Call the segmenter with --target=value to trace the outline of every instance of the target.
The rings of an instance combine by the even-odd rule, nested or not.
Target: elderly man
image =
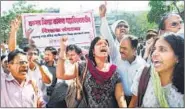
[[[127,21],[123,20],[118,20],[111,25],[111,30],[108,31],[109,28],[108,23],[106,19],[105,13],[106,15],[106,9],[105,5],[101,5],[99,9],[100,11],[101,22],[101,26],[100,31],[103,36],[111,35],[109,34],[113,35],[112,37],[114,37],[114,44],[115,42],[116,46],[119,46],[119,44],[121,40],[125,35],[129,33],[129,25]],[[110,31],[112,31],[113,34],[110,33],[112,32]]]
[[[181,30],[181,31],[184,30],[184,24],[182,18],[180,17],[181,16],[175,13],[169,13],[167,14],[164,16],[163,16],[159,25],[159,35],[163,35],[162,34],[170,32],[177,33]]]
[[[36,83],[35,80],[30,79],[27,74],[28,72],[28,62],[27,57],[25,53],[19,50],[13,50],[15,51],[11,51],[8,56],[8,66],[10,73],[9,75],[1,75],[1,107],[44,107],[45,105],[45,104],[42,98],[42,93],[39,88],[38,88]]]

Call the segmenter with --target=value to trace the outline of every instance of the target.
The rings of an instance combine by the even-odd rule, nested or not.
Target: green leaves
[[[35,5],[26,4],[28,3],[25,1],[18,1],[20,2],[15,2],[17,3],[13,4],[12,9],[7,12],[4,12],[4,16],[0,18],[0,23],[1,27],[0,34],[0,41],[7,40],[9,36],[10,27],[10,23],[17,15],[21,15],[23,13],[41,13],[44,11],[42,10],[37,10],[35,9]],[[20,26],[20,27],[17,34],[17,43],[20,44],[23,38],[22,26]]]
[[[144,38],[146,35],[146,31],[149,29],[157,29],[157,26],[155,22],[153,23],[148,22],[147,16],[148,12],[144,11],[140,11],[142,12],[137,12],[137,14],[133,13],[123,13],[123,16],[119,19],[123,19],[125,20],[129,23],[130,27],[130,34],[134,35],[139,38],[142,38],[140,37]]]
[[[179,8],[182,7],[184,7],[184,3],[182,3],[178,0],[179,1],[175,0],[171,1],[159,0],[150,0],[149,5],[151,8],[151,9],[148,14],[147,17],[149,22],[151,23],[155,22],[155,23],[159,24],[159,23],[161,19],[161,17],[164,13],[175,12],[179,13],[182,12],[184,9],[181,8],[181,11],[180,10]],[[179,3],[181,4],[178,4]]]

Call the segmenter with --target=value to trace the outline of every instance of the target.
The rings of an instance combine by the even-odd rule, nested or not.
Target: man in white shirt
[[[145,60],[140,57],[136,55],[136,50],[138,43],[138,39],[135,37],[131,35],[129,35],[121,34],[125,36],[120,39],[119,38],[120,43],[119,45],[115,43],[115,42],[109,28],[107,21],[105,17],[106,9],[105,5],[101,5],[100,8],[100,16],[102,21],[100,29],[102,36],[103,37],[108,40],[110,48],[110,56],[113,63],[117,65],[118,69],[118,73],[120,74],[122,82],[123,88],[125,94],[126,102],[127,100],[127,105],[129,105],[131,98],[132,94],[131,91],[131,87],[133,83],[134,76],[136,75],[137,70],[141,67],[146,64]],[[122,26],[123,27],[124,27],[123,23]],[[124,28],[123,31],[124,33]],[[120,49],[117,49],[118,48]]]
[[[35,45],[30,45],[26,47],[25,46],[24,50],[27,54],[27,56],[29,63],[28,76],[32,79],[36,80],[36,82],[39,88],[42,92],[43,94],[43,98],[46,103],[48,102],[49,98],[47,95],[46,89],[48,88],[46,87],[51,85],[52,78],[52,74],[49,71],[46,66],[42,65],[39,64],[39,51],[36,47]]]

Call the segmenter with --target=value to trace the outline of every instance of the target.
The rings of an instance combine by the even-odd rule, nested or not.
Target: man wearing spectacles
[[[164,16],[163,16],[159,25],[159,35],[161,35],[165,33],[169,32],[178,33],[182,28],[184,30],[183,26],[184,28],[184,23],[181,17],[179,17],[181,16],[175,13],[169,13],[167,14]]]
[[[21,51],[17,50],[14,50],[10,52],[8,56],[8,66],[10,73],[9,75],[1,74],[1,107],[44,107],[45,105],[45,104],[42,97],[42,93],[39,88],[36,92],[35,88],[36,90],[38,86],[36,85],[37,84],[33,85],[33,80],[28,77],[28,60],[25,53]]]
[[[119,56],[119,50],[120,42],[122,38],[129,33],[129,26],[127,22],[128,21],[122,20],[118,20],[111,25],[111,31],[110,29],[105,15],[106,13],[106,7],[105,5],[101,5],[99,8],[99,12],[101,20],[100,32],[101,32],[102,37],[106,38],[109,42],[110,46],[110,49],[111,53],[110,54],[112,58]]]
[[[112,24],[111,27],[112,34],[115,39],[115,43],[118,44],[118,47],[121,40],[124,36],[125,35],[129,33],[129,25],[127,21],[123,20],[118,20]],[[99,9],[100,11],[100,15],[102,22],[102,23],[101,28],[100,26],[100,31],[103,36],[107,36],[109,33],[109,32],[111,30],[108,29],[106,28],[109,28],[108,23],[105,16],[106,10],[105,6],[103,4],[102,7],[101,5]],[[104,26],[102,26],[102,25],[106,25]],[[106,31],[108,30],[109,30],[109,31]],[[107,35],[106,33],[107,32]]]
[[[30,79],[32,79],[36,80],[36,84],[40,87],[37,87],[43,92],[44,96],[44,101],[47,102],[46,87],[46,85],[50,85],[52,80],[52,76],[49,72],[47,68],[44,66],[39,65],[38,59],[39,55],[39,51],[36,47],[35,45],[30,45],[24,48],[24,52],[27,52],[28,64],[28,75]],[[10,31],[8,43],[8,47],[10,51],[14,51],[16,49],[17,45],[16,39],[17,37],[16,35],[20,25],[21,20],[21,16],[17,16],[16,19],[12,20],[11,24],[9,25],[11,26]],[[29,40],[30,35],[33,30],[32,30],[27,33],[26,36],[28,39]],[[20,65],[24,63],[25,62],[19,62]]]

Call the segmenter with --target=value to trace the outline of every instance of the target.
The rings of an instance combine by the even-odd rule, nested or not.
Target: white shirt
[[[75,64],[71,64],[69,60],[66,60],[64,64],[65,70],[65,72],[69,74],[69,73],[73,73],[75,66]],[[64,81],[69,85],[73,80],[67,80],[57,79],[57,83],[61,82],[65,82]]]
[[[130,89],[131,89],[131,86],[133,82],[134,76],[135,76],[138,69],[139,68],[146,65],[146,64],[145,60],[138,56],[136,56],[136,58],[131,64],[127,61],[122,60],[121,57],[119,50],[119,45],[118,41],[116,41],[114,40],[109,28],[108,23],[105,17],[103,19],[102,17],[101,28],[100,26],[100,31],[102,35],[102,37],[108,40],[110,49],[110,55],[112,63],[115,63],[113,64],[117,65],[118,69],[118,73],[120,74],[125,95],[128,96],[132,96],[132,93]]]
[[[184,102],[183,97],[184,95],[176,91],[178,90],[171,84],[173,83],[171,83],[165,86],[163,86],[163,91],[164,89],[166,99],[168,103],[169,107],[184,107]],[[160,107],[160,105],[159,105],[157,97],[155,95],[151,77],[150,77],[149,81],[145,94],[143,98],[143,101],[141,107]],[[131,90],[135,96],[137,96],[139,83],[140,78],[144,67],[143,67],[139,69],[134,79],[134,82],[132,86],[131,85]]]
[[[46,90],[49,85],[50,87],[51,83],[49,84],[45,84],[42,80],[41,72],[40,71],[38,66],[37,65],[35,70],[30,70],[29,68],[28,73],[28,75],[30,79],[34,79],[35,80],[37,84],[39,89],[41,90],[43,94],[43,98],[46,103],[48,102],[49,98],[47,95],[47,90]],[[52,75],[49,73],[50,78],[52,78]],[[45,68],[43,69],[48,69],[46,67],[42,66],[43,67]]]
[[[118,68],[118,72],[120,75],[124,91],[125,95],[128,96],[132,96],[131,87],[133,83],[134,79],[135,76],[138,71],[139,68],[145,66],[146,64],[145,60],[140,57],[141,56],[136,56],[135,60],[130,64],[128,61],[124,61],[121,59],[116,59],[118,60],[114,63],[116,64]]]

